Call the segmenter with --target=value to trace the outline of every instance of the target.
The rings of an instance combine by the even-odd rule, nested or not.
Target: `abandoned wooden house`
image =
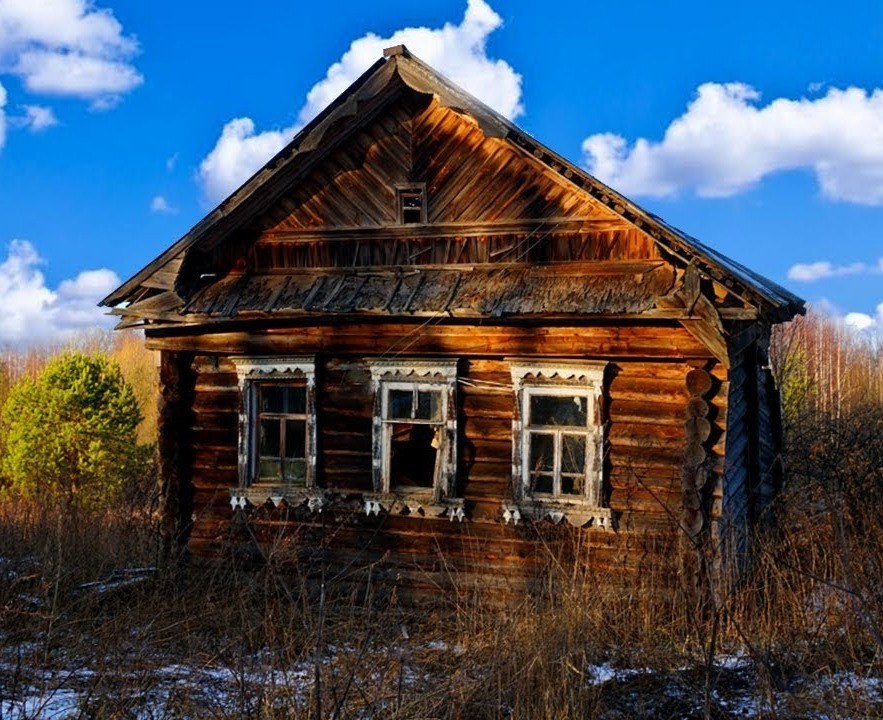
[[[332,566],[391,568],[401,583],[433,592],[476,585],[519,592],[544,568],[546,532],[574,538],[595,570],[629,573],[654,566],[684,537],[709,543],[752,526],[777,484],[778,400],[766,357],[771,326],[804,311],[801,299],[663,222],[541,144],[400,47],[391,49],[259,171],[174,245],[103,300],[125,327],[141,327],[149,347],[160,351],[160,458],[167,534],[196,559],[217,558],[250,542],[264,551],[289,541],[295,555]]]

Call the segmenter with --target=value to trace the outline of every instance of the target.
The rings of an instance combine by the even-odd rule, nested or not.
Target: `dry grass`
[[[356,600],[328,589],[326,601],[291,572],[278,573],[273,562],[251,571],[230,562],[214,569],[120,574],[121,568],[151,567],[157,550],[149,508],[128,504],[92,515],[61,515],[53,508],[6,502],[0,513],[0,541],[4,558],[0,575],[0,630],[4,716],[56,717],[62,709],[86,717],[549,718],[867,717],[883,713],[881,678],[879,575],[883,534],[876,513],[883,455],[868,434],[847,450],[843,436],[870,428],[863,416],[851,430],[842,423],[791,476],[790,491],[780,496],[777,528],[754,540],[755,558],[747,581],[721,593],[718,618],[661,599],[656,587],[667,570],[623,584],[589,570],[558,566],[542,594],[504,612],[486,610],[476,603],[410,610],[391,602],[386,588]],[[862,467],[871,484],[846,483]],[[832,474],[831,452],[852,459],[835,463],[843,471]],[[707,657],[712,632],[716,632],[716,656]],[[9,701],[30,697],[27,708]]]

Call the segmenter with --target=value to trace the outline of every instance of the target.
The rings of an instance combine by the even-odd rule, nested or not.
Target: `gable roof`
[[[530,155],[572,185],[605,205],[617,215],[652,237],[657,244],[702,275],[720,282],[772,322],[782,321],[804,312],[804,301],[779,285],[732,260],[645,210],[534,139],[511,122],[416,58],[403,45],[390,49],[343,93],[296,135],[292,141],[178,241],[101,301],[101,305],[112,307],[129,302],[142,287],[171,288],[184,255],[190,250],[207,244],[216,245],[276,201],[290,184],[291,179],[309,170],[311,153],[325,144],[334,142],[340,120],[350,117],[360,117],[383,108],[396,79],[414,91],[435,96],[441,105],[474,119],[486,136],[504,139]]]

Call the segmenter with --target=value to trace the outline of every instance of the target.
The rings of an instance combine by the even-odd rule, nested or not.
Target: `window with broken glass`
[[[403,497],[417,497],[437,503],[453,496],[456,461],[456,414],[455,410],[456,360],[441,359],[437,360],[416,359],[410,361],[371,359],[367,361],[371,370],[375,397],[374,440],[373,445],[374,490],[378,493]]]
[[[385,483],[392,492],[435,488],[439,480],[442,463],[445,430],[446,410],[442,390],[438,385],[418,383],[387,382],[383,386],[383,405],[382,422],[384,471]]]

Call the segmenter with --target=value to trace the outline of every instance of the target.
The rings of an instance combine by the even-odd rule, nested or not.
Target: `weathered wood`
[[[157,453],[159,470],[161,507],[160,512],[160,528],[163,556],[166,561],[178,561],[185,551],[190,528],[190,520],[192,512],[192,440],[190,434],[192,407],[194,396],[194,375],[191,368],[192,357],[190,353],[163,351],[160,355],[160,391],[158,397],[157,424],[158,434]]]

